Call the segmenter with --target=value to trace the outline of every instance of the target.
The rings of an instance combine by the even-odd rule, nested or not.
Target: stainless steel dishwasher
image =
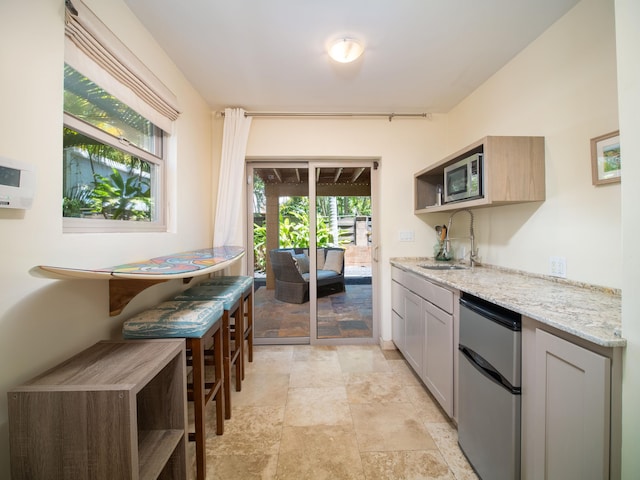
[[[514,312],[464,293],[460,301],[458,441],[462,450],[480,478],[484,480],[509,480],[520,479],[520,455],[521,439],[520,435],[521,401],[520,391],[521,381],[521,316]]]

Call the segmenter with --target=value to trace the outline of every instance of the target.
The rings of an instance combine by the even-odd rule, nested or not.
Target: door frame
[[[254,257],[253,252],[253,186],[253,169],[274,167],[293,168],[297,167],[309,169],[309,178],[315,178],[315,169],[320,167],[361,166],[371,168],[371,190],[372,226],[371,236],[372,240],[371,267],[372,285],[372,337],[334,338],[317,338],[317,291],[316,268],[316,235],[310,235],[309,244],[310,271],[309,300],[310,337],[288,337],[286,344],[334,345],[349,344],[380,344],[380,300],[379,237],[380,214],[379,187],[380,157],[246,157],[247,186],[247,207],[246,211],[247,233],[247,265],[248,275],[253,276]],[[316,182],[309,182],[310,225],[316,225]],[[283,344],[278,338],[272,339],[261,339],[260,344]]]

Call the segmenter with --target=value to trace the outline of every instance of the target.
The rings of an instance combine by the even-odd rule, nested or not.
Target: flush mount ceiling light
[[[364,50],[363,45],[357,40],[350,38],[340,38],[332,44],[329,49],[329,54],[331,58],[340,63],[347,63],[352,62],[361,56]]]

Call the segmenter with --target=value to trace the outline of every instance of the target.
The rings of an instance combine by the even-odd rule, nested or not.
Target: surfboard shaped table
[[[85,279],[98,280],[109,280],[109,293],[110,315],[114,316],[120,314],[126,305],[138,294],[147,288],[156,284],[176,279],[182,279],[186,284],[194,277],[211,273],[224,269],[242,257],[245,252],[243,247],[233,246],[222,246],[185,252],[157,257],[146,260],[109,267],[93,269],[84,269],[41,265],[33,267],[29,272],[34,276],[45,278],[63,280]]]

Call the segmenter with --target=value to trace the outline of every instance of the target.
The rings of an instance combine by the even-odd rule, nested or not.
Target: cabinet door
[[[424,311],[426,328],[425,335],[425,348],[423,370],[423,381],[448,415],[453,417],[453,364],[454,360],[453,343],[453,316],[424,301]]]
[[[404,306],[405,304],[405,330],[406,334],[405,341],[405,349],[404,354],[406,359],[415,371],[419,374],[422,370],[424,342],[424,322],[422,312],[422,299],[417,295],[405,289]]]
[[[405,348],[405,309],[404,305],[405,289],[403,286],[395,281],[392,281],[392,339],[397,348],[404,354]]]
[[[537,328],[536,333],[536,381],[535,404],[538,421],[535,427],[535,479],[561,479],[600,480],[609,478],[610,400],[610,360],[602,356]]]

